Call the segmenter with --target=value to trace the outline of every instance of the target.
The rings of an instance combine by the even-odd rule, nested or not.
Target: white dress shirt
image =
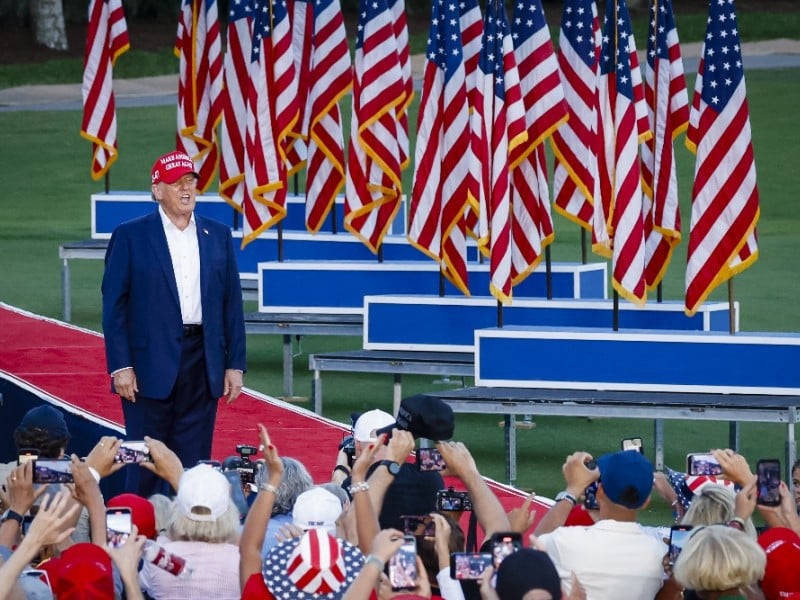
[[[202,313],[200,283],[200,263],[196,224],[194,214],[190,218],[189,225],[182,231],[176,227],[168,217],[160,205],[159,212],[166,236],[179,297],[183,324],[202,324]]]

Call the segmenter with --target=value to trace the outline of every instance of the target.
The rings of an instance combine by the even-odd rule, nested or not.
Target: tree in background
[[[30,0],[30,13],[36,42],[50,49],[64,51],[68,49],[63,6],[62,0]]]

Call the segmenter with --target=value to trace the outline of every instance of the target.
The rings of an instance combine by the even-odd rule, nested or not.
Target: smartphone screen
[[[492,554],[488,553],[451,553],[450,572],[451,579],[462,580],[477,580],[488,566],[492,565],[493,559]]]
[[[670,530],[669,547],[669,564],[674,565],[678,557],[690,535],[692,527],[691,525],[673,525]]]
[[[522,546],[521,534],[514,532],[506,532],[502,533],[497,533],[492,536],[492,544],[491,542],[493,562],[495,569],[499,567],[501,563],[506,557],[520,549]]]
[[[437,448],[421,448],[416,451],[418,469],[422,471],[443,471],[446,467],[445,462]]]
[[[401,515],[404,526],[404,533],[407,535],[412,535],[416,537],[422,537],[433,538],[435,535],[435,523],[433,519],[430,515]]]
[[[392,589],[396,591],[401,590],[413,589],[417,587],[416,540],[414,536],[406,535],[403,544],[390,560],[387,566],[389,578]]]
[[[722,469],[719,463],[711,453],[692,453],[687,455],[687,472],[689,475],[716,476],[722,474]]]
[[[757,462],[758,494],[757,502],[762,505],[769,506],[778,506],[781,502],[780,494],[781,468],[779,459],[762,459]]]
[[[108,546],[112,548],[118,548],[122,546],[131,534],[132,528],[132,524],[131,509],[126,507],[116,507],[106,509],[106,519],[107,541]]]
[[[71,483],[74,481],[71,471],[71,461],[68,457],[61,459],[37,459],[34,464],[33,483],[42,484],[65,483]]]
[[[435,507],[437,511],[451,511],[455,512],[466,511],[472,511],[472,506],[471,499],[467,491],[458,491],[449,489],[447,490],[439,490],[437,493]]]
[[[120,446],[114,460],[117,463],[128,463],[133,464],[152,461],[149,449],[144,441],[123,441]]]
[[[621,440],[621,449],[624,451],[631,450],[635,450],[641,452],[639,453],[644,453],[643,445],[641,437],[636,437],[632,438],[625,438]]]
[[[587,486],[584,492],[584,507],[588,510],[599,510],[599,506],[596,496],[600,481],[598,480]]]

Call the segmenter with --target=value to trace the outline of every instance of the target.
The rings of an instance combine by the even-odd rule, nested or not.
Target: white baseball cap
[[[370,442],[377,440],[376,430],[394,424],[396,421],[392,415],[379,409],[375,409],[363,413],[357,420],[354,426],[353,431],[354,439],[360,442]]]
[[[184,472],[180,480],[176,501],[182,512],[190,519],[196,521],[215,521],[227,511],[231,501],[230,484],[225,476],[221,472],[209,465],[200,464]]]
[[[342,503],[334,494],[321,487],[313,487],[299,495],[295,501],[292,512],[293,524],[304,530],[317,528],[325,530],[335,537],[336,531],[336,522],[342,511]]]

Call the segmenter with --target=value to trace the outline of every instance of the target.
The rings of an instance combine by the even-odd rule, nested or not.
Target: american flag
[[[501,303],[510,303],[512,294],[511,209],[510,177],[512,169],[510,159],[516,147],[525,142],[528,136],[525,120],[525,111],[513,44],[505,10],[502,0],[488,0],[484,22],[484,34],[479,64],[482,101],[478,107],[484,126],[484,136],[483,141],[488,164],[489,178],[483,182],[486,201],[481,207],[479,215],[479,244],[483,252],[490,255],[490,291]]]
[[[645,94],[650,128],[654,134],[642,147],[643,219],[645,234],[645,272],[648,288],[653,289],[660,283],[668,267],[674,247],[681,241],[681,225],[673,140],[687,128],[689,112],[684,72],[677,32],[675,26],[671,0],[653,0],[651,7],[645,76]]]
[[[612,257],[612,285],[619,295],[641,306],[646,300],[646,286],[644,276],[644,232],[642,218],[642,195],[640,177],[639,142],[640,138],[634,92],[636,83],[631,56],[634,47],[629,18],[625,0],[617,0],[606,5],[598,85],[599,103],[598,133],[602,142],[598,155],[599,197],[594,201],[593,248],[597,253]],[[637,80],[641,86],[641,74]]]
[[[246,190],[244,210],[243,246],[285,216],[287,188],[287,148],[292,144],[289,136],[298,118],[296,98],[297,90],[291,41],[291,31],[286,5],[283,0],[257,0],[249,71],[250,83],[248,87],[245,172]]]
[[[180,59],[178,97],[176,148],[192,157],[199,174],[198,188],[202,193],[211,185],[217,168],[218,152],[216,128],[222,117],[223,62],[222,57],[217,5],[216,0],[183,0],[178,28],[175,52]]]
[[[121,0],[92,0],[89,5],[87,38],[82,89],[84,111],[81,132],[81,136],[92,142],[92,156],[91,175],[94,180],[102,178],[117,158],[117,130],[115,104],[112,82],[112,70],[116,59],[129,48],[128,32]]]
[[[534,270],[541,260],[544,248],[555,239],[550,207],[544,140],[568,119],[568,111],[559,77],[557,61],[540,0],[519,0],[515,7],[512,29],[522,95],[526,114],[527,142],[516,147],[511,156],[512,172],[512,283],[518,283]]]
[[[434,0],[433,5],[420,107],[415,155],[414,185],[410,205],[408,238],[411,244],[441,264],[443,275],[465,294],[469,296],[466,262],[466,236],[464,214],[469,195],[467,176],[469,167],[469,155],[463,151],[469,144],[469,112],[461,38],[461,31],[457,5],[440,0]]]
[[[376,254],[383,238],[399,209],[402,191],[401,166],[405,156],[400,144],[402,137],[398,111],[405,101],[406,92],[402,73],[393,17],[386,0],[360,0],[355,59],[345,207],[345,227]]]
[[[479,208],[482,201],[482,182],[487,176],[485,172],[485,157],[481,155],[481,144],[483,123],[475,106],[480,99],[478,87],[478,65],[483,34],[483,20],[477,0],[463,0],[459,3],[462,49],[467,93],[470,110],[470,130],[469,165],[468,186],[470,191],[469,204],[465,214],[465,221],[467,234],[477,238]]]
[[[249,67],[252,48],[252,26],[255,0],[233,0],[230,4],[227,32],[227,48],[224,59],[223,113],[220,130],[220,196],[235,208],[241,212],[245,193],[245,149],[246,127],[246,98],[249,81]]]
[[[704,488],[709,485],[718,485],[729,489],[734,492],[738,492],[738,486],[731,481],[721,477],[702,475],[691,475],[673,470],[667,467],[665,473],[670,484],[676,493],[677,499],[680,503],[684,511],[688,510],[695,495],[701,493]]]
[[[592,227],[593,203],[597,190],[597,83],[601,42],[597,8],[594,0],[565,0],[559,37],[558,59],[561,81],[569,111],[568,121],[552,134],[551,143],[555,156],[555,165],[553,185],[554,208],[559,214],[591,231]]]
[[[740,43],[733,0],[718,0],[711,2],[702,58],[698,71],[686,143],[696,154],[695,176],[692,194],[692,212],[689,238],[685,304],[687,315],[693,315],[714,288],[753,264],[758,256],[756,230],[760,209]]]
[[[345,185],[345,164],[343,136],[339,102],[352,88],[352,69],[340,0],[324,0],[316,2],[297,0],[294,3],[293,22],[295,63],[298,73],[298,100],[300,115],[296,128],[307,147],[306,201],[305,212],[307,229],[314,234],[319,231],[333,206],[337,195]]]
[[[405,0],[387,0],[392,17],[394,34],[397,41],[398,55],[405,94],[404,102],[397,109],[399,126],[398,131],[398,145],[402,153],[401,169],[405,169],[409,163],[410,157],[409,153],[408,120],[407,112],[414,96],[414,87],[412,75],[411,60],[406,12],[405,5]]]

